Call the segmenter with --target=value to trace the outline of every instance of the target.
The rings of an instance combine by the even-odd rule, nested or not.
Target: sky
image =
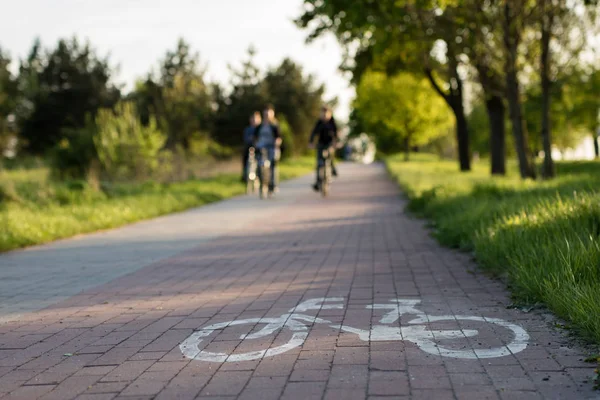
[[[9,52],[13,60],[25,57],[36,37],[40,37],[44,47],[54,47],[59,38],[76,36],[82,39],[88,39],[101,55],[109,55],[112,65],[120,66],[116,81],[131,87],[136,78],[143,77],[164,55],[167,50],[175,48],[178,38],[183,37],[200,56],[201,61],[208,66],[208,79],[226,83],[229,77],[228,64],[239,65],[246,57],[246,51],[251,44],[257,51],[255,61],[260,67],[275,66],[287,56],[301,64],[306,72],[314,74],[318,82],[326,84],[326,98],[338,97],[339,103],[335,117],[345,121],[349,112],[349,105],[354,93],[347,80],[338,70],[343,52],[333,36],[325,37],[309,45],[305,44],[306,33],[295,26],[291,20],[301,14],[302,0],[100,0],[20,0],[3,3],[0,19],[0,47]]]

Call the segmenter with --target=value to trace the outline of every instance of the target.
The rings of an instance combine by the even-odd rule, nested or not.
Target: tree
[[[471,167],[471,155],[468,125],[464,107],[464,92],[463,81],[459,74],[459,63],[457,54],[452,50],[453,45],[447,42],[448,48],[448,52],[447,57],[448,61],[447,76],[446,80],[449,82],[447,91],[438,84],[431,67],[425,67],[425,73],[435,91],[439,94],[454,113],[456,124],[456,133],[460,170],[463,171],[470,171]]]
[[[349,3],[336,0],[304,0],[304,14],[296,20],[300,27],[310,29],[309,41],[325,32],[332,32],[347,49],[357,48],[354,72],[366,71],[365,64],[383,64],[383,69],[390,74],[403,70],[420,71],[426,75],[437,93],[442,97],[455,116],[460,170],[465,171],[470,170],[470,161],[469,136],[464,107],[463,81],[459,71],[461,63],[462,46],[458,45],[457,33],[461,32],[461,22],[458,16],[444,18],[445,23],[440,23],[440,13],[447,9],[448,2],[433,2],[428,0],[406,1],[384,0],[378,1],[362,0]],[[431,56],[432,51],[440,41],[444,43],[445,54],[437,59]],[[438,82],[443,77],[443,83]]]
[[[269,102],[273,104],[278,115],[283,115],[288,123],[296,143],[308,143],[309,136],[316,120],[319,116],[320,109],[323,104],[323,96],[325,89],[323,85],[317,85],[312,75],[304,76],[301,66],[288,59],[284,59],[279,66],[268,71],[264,79],[265,90],[268,95]]]
[[[241,132],[248,123],[249,116],[256,111],[261,111],[268,102],[274,106],[277,118],[281,117],[288,124],[295,143],[307,143],[309,135],[323,103],[324,86],[316,84],[313,76],[305,75],[301,67],[290,59],[284,59],[281,64],[268,70],[264,75],[254,63],[255,50],[250,47],[246,59],[238,70],[230,66],[232,77],[232,88],[228,93],[220,88],[216,91],[215,102],[217,106],[215,121],[214,137],[221,144],[236,148],[242,147]],[[304,148],[295,145],[294,149]]]
[[[578,122],[584,130],[590,134],[593,140],[595,155],[596,159],[600,157],[600,151],[598,142],[600,134],[600,96],[597,95],[600,93],[600,67],[589,66],[580,68],[569,76],[566,84],[569,89],[571,111],[569,115],[571,121]]]
[[[573,99],[570,93],[571,89],[565,82],[559,81],[554,81],[549,94],[551,98],[547,103],[543,100],[544,94],[541,86],[538,81],[529,86],[525,93],[523,104],[525,127],[530,132],[543,132],[543,125],[551,125],[553,137],[551,152],[553,147],[563,150],[570,147],[574,147],[582,136],[575,133],[581,130],[580,122],[572,118]],[[533,136],[530,140],[530,147],[536,150],[542,150],[546,153],[546,147],[542,136]],[[545,122],[543,115],[547,106],[552,107],[549,111],[550,117],[549,121]],[[547,167],[543,167],[542,171],[545,178],[549,178],[548,172],[543,171]]]
[[[357,137],[361,134],[367,132],[367,127],[365,123],[363,118],[361,117],[360,113],[356,108],[352,108],[349,115],[348,127],[349,129],[348,137],[352,138],[353,137]]]
[[[591,135],[595,142],[598,123],[598,113],[600,109],[600,98],[597,94],[600,90],[600,71],[589,67],[580,66],[570,70],[568,75],[553,79],[550,93],[551,101],[549,101],[550,111],[549,125],[552,126],[552,145],[561,150],[577,146],[585,135]],[[542,109],[542,87],[535,81],[526,92],[526,99],[524,103],[525,117],[528,131],[541,132],[543,107]]]
[[[476,0],[464,0],[454,7],[455,12],[460,14],[463,21],[460,39],[464,45],[464,54],[468,57],[473,68],[476,72],[477,78],[482,90],[484,108],[487,115],[487,129],[489,140],[484,141],[488,147],[485,151],[479,150],[480,154],[490,154],[491,175],[506,175],[506,124],[505,89],[503,71],[503,61],[502,42],[497,39],[502,37],[496,22],[501,14],[499,8],[495,2],[483,2]],[[483,127],[475,128],[469,124],[471,133],[478,135]],[[480,135],[476,140],[480,140],[484,138]]]
[[[190,149],[191,141],[195,138],[206,136],[210,133],[213,116],[211,86],[205,82],[205,69],[201,67],[198,54],[191,51],[190,47],[184,40],[180,38],[174,51],[168,51],[160,63],[158,76],[149,75],[145,82],[139,82],[136,87],[136,91],[130,98],[138,104],[140,115],[144,124],[148,122],[150,116],[154,116],[162,130],[168,134],[166,148],[173,149],[179,146],[186,150]]]
[[[585,44],[585,30],[595,24],[582,16],[588,17],[592,15],[584,5],[588,0],[576,0],[569,2],[562,0],[514,0],[503,2],[485,2],[466,0],[459,3],[462,10],[472,23],[465,24],[469,31],[464,37],[469,45],[468,55],[477,72],[486,99],[492,136],[492,174],[501,167],[499,149],[504,148],[503,129],[503,96],[508,100],[515,147],[519,156],[521,174],[534,177],[535,172],[529,158],[531,154],[528,147],[531,142],[528,132],[539,132],[545,155],[542,173],[545,177],[554,176],[554,170],[551,154],[552,142],[550,114],[553,82],[559,79],[559,73],[569,74],[568,65],[578,60],[578,55]],[[536,131],[530,130],[529,115],[523,116],[520,102],[521,90],[518,74],[523,74],[526,67],[539,72],[541,95],[537,97],[540,102],[538,117],[541,121]],[[528,62],[538,57],[539,63]],[[527,119],[527,126],[522,125],[522,119]]]
[[[16,106],[17,88],[16,81],[10,72],[9,67],[11,60],[9,56],[3,52],[0,47],[0,158],[6,147],[14,130],[11,126],[11,120],[14,119],[14,114]]]
[[[486,101],[478,98],[475,102],[474,106],[468,116],[468,120],[469,126],[472,131],[470,137],[473,151],[479,154],[479,156],[486,156],[490,155],[491,146],[490,145],[490,137],[491,139],[489,119],[486,108]]]
[[[527,14],[526,0],[513,0],[504,2],[502,20],[504,46],[505,68],[505,76],[507,96],[509,107],[509,113],[511,121],[516,151],[519,163],[519,170],[522,178],[535,178],[536,174],[530,159],[531,155],[529,149],[527,132],[524,125],[521,100],[520,101],[521,92],[518,74],[518,63],[519,49],[526,24]]]
[[[21,138],[25,140],[26,149],[33,153],[41,154],[53,147],[61,140],[65,128],[84,128],[87,114],[94,116],[99,108],[112,107],[120,96],[119,90],[111,81],[112,72],[107,59],[99,58],[89,43],[82,45],[76,38],[69,40],[60,40],[56,48],[43,55],[39,41],[35,42],[28,58],[21,63],[19,78],[20,97],[17,114]]]
[[[100,161],[105,171],[113,178],[119,178],[143,177],[156,171],[159,166],[158,155],[168,137],[158,129],[156,121],[151,117],[147,126],[142,125],[132,103],[121,103],[116,106],[114,111],[110,109],[103,109],[99,111],[95,119],[95,124],[97,132],[94,136],[94,143]]]
[[[242,131],[248,124],[249,118],[252,113],[260,110],[266,104],[268,97],[264,85],[261,71],[255,64],[254,58],[256,54],[254,49],[250,47],[247,52],[247,59],[243,61],[240,70],[230,66],[232,89],[228,92],[220,87],[216,87],[214,100],[216,107],[216,112],[214,118],[213,138],[220,144],[235,148],[242,148]]]
[[[402,73],[389,77],[380,72],[367,72],[362,78],[357,88],[357,96],[354,105],[367,124],[375,129],[371,129],[379,143],[378,148],[385,152],[401,147],[405,150],[406,159],[408,159],[410,150],[413,146],[419,146],[427,144],[437,137],[444,135],[452,124],[451,116],[444,106],[443,101],[436,96],[425,78],[418,78],[409,73]],[[390,133],[395,140],[396,146],[387,147],[381,146],[382,142],[390,142]],[[384,127],[384,137],[377,128]]]

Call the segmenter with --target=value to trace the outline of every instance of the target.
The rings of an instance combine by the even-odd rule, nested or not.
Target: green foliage
[[[600,319],[591,317],[600,315],[600,219],[600,164],[596,162],[557,163],[558,178],[552,181],[536,182],[519,180],[513,163],[508,177],[491,179],[487,176],[487,167],[478,163],[470,175],[455,173],[453,163],[436,161],[432,158],[423,158],[411,163],[400,162],[398,157],[387,159],[388,168],[408,194],[412,210],[432,220],[435,225],[435,235],[443,244],[474,252],[479,264],[487,270],[507,277],[514,295],[519,302],[544,303],[558,315],[570,321],[577,330],[596,343],[600,343]]]
[[[8,207],[21,207],[34,208],[55,205],[80,204],[104,198],[104,194],[93,187],[84,180],[76,179],[67,179],[60,181],[53,179],[51,172],[47,168],[37,168],[31,169],[16,169],[0,173],[0,189],[2,193],[0,203]]]
[[[43,55],[39,41],[35,43],[28,58],[21,64],[19,78],[20,95],[17,113],[20,137],[24,141],[27,150],[36,154],[42,154],[56,145],[63,139],[64,128],[85,128],[87,114],[94,116],[99,107],[112,107],[119,97],[119,90],[111,84],[111,70],[107,60],[98,57],[89,44],[80,44],[75,38],[69,41],[60,40],[55,49]]]
[[[17,170],[0,172],[0,219],[3,223],[0,233],[0,252],[21,247],[38,244],[83,233],[120,226],[125,224],[174,212],[216,201],[244,193],[245,187],[239,181],[239,175],[220,175],[209,178],[165,184],[155,182],[135,183],[129,182],[125,183],[105,182],[101,185],[102,190],[95,190],[86,181],[76,180],[58,182],[48,179],[48,171],[43,169]],[[314,157],[306,157],[287,161],[281,164],[281,179],[289,179],[309,173],[314,169]]]
[[[50,158],[52,171],[54,176],[59,179],[77,179],[87,177],[92,164],[98,157],[94,142],[94,137],[96,130],[94,122],[89,119],[86,126],[81,128],[64,128],[62,132],[63,139],[50,151]]]
[[[480,156],[488,156],[490,153],[490,128],[487,111],[485,106],[482,102],[478,102],[467,117],[471,135],[471,147],[473,151],[479,153]]]
[[[233,87],[228,94],[222,87],[215,87],[215,101],[217,108],[214,118],[214,129],[212,135],[215,140],[222,145],[235,148],[242,148],[242,131],[248,124],[250,115],[257,111],[261,112],[268,99],[261,72],[254,62],[255,52],[251,47],[248,51],[248,58],[243,62],[240,71],[230,67]]]
[[[432,84],[461,121],[461,106],[463,102],[461,84],[464,75],[457,71],[469,69],[476,73],[483,92],[482,101],[505,96],[508,71],[522,76],[531,83],[539,79],[540,70],[548,71],[549,80],[558,82],[564,77],[573,77],[580,65],[599,63],[591,45],[585,49],[586,39],[594,36],[581,33],[598,30],[598,1],[553,2],[544,0],[525,2],[430,1],[362,0],[347,2],[336,0],[304,0],[303,14],[295,20],[298,26],[308,30],[308,41],[327,33],[334,34],[347,52],[342,68],[352,73],[352,81],[356,85],[368,70],[385,71],[389,76],[400,71],[426,74],[441,78],[444,84],[437,84],[431,79]],[[583,79],[591,84],[577,91],[583,95],[579,103],[591,105],[585,118],[565,112],[566,103],[562,99],[553,104],[551,113],[558,131],[551,133],[560,148],[579,140],[582,130],[574,126],[585,120],[596,120],[598,91],[591,79]],[[522,155],[523,172],[530,176],[527,160],[529,153],[527,145],[539,150],[541,146],[540,131],[542,117],[539,94],[526,107],[525,117],[533,137],[529,141],[512,139]],[[484,119],[483,108],[478,108],[471,118],[477,127],[469,131],[476,136],[474,146],[481,154],[485,147]],[[520,108],[519,91],[513,83],[510,100],[513,110]],[[547,62],[541,63],[542,48],[540,44],[545,32],[549,38]],[[493,151],[496,169],[504,156],[503,151]],[[459,152],[462,168],[468,148],[463,142]],[[517,138],[528,136],[520,131],[521,125],[511,125]],[[586,61],[579,57],[584,49],[593,61]],[[465,138],[464,131],[457,125],[458,139]],[[587,132],[595,130],[598,123],[594,121],[592,130],[587,128]],[[513,122],[522,120],[521,116],[515,116]]]
[[[0,181],[0,204],[11,202],[20,202],[21,200],[16,190],[14,182],[10,181]]]
[[[306,141],[321,106],[324,87],[316,83],[313,77],[304,73],[300,65],[288,59],[283,60],[281,64],[262,73],[253,63],[254,51],[250,49],[248,58],[239,70],[232,69],[231,90],[209,82],[205,78],[205,69],[198,56],[184,40],[180,39],[174,49],[166,52],[154,72],[149,73],[146,79],[137,82],[133,91],[124,100],[135,104],[137,115],[142,125],[166,133],[165,149],[176,154],[162,153],[161,158],[165,160],[211,157],[221,159],[233,156],[242,145],[241,133],[247,124],[250,115],[268,103],[274,104],[278,117],[284,117],[289,127],[286,156],[294,152],[293,143]],[[20,147],[27,153],[45,157],[49,151],[56,177],[83,177],[90,168],[90,158],[94,158],[94,148],[90,144],[94,135],[87,121],[88,116],[95,122],[98,109],[112,109],[121,97],[112,80],[112,72],[107,59],[100,58],[90,45],[72,39],[59,41],[56,49],[44,50],[39,41],[35,42],[28,56],[21,63],[18,79],[14,79],[7,71],[9,59],[0,50],[0,148],[4,148],[13,132],[18,134]],[[125,166],[125,157],[117,156],[114,144],[112,150],[100,151],[106,172],[115,176],[147,175],[153,171],[154,166],[141,166],[142,171],[135,171],[140,160],[130,160],[131,165]],[[17,130],[7,133],[7,116],[12,113],[16,114]],[[120,158],[119,168],[113,166],[113,157]]]
[[[285,117],[281,116],[278,121],[280,132],[282,139],[282,149],[281,159],[284,160],[289,159],[295,155],[296,149],[295,143],[298,139],[295,138],[291,129]],[[304,143],[303,141],[299,143]]]
[[[167,137],[157,127],[156,121],[151,118],[147,126],[142,125],[134,108],[133,104],[125,102],[117,105],[114,112],[108,109],[100,110],[95,120],[97,132],[94,141],[99,159],[106,173],[113,178],[147,177],[156,171],[159,166],[158,154],[165,144]]]
[[[205,79],[205,71],[201,66],[198,53],[192,53],[189,45],[184,40],[180,39],[175,50],[167,52],[159,67],[160,72],[158,77],[149,76],[145,83],[139,83],[136,91],[132,96],[137,102],[143,122],[147,124],[152,116],[158,123],[160,129],[168,135],[166,146],[173,151],[179,145],[188,150],[193,139],[208,133],[211,128],[211,120],[213,113],[211,106],[212,98],[211,90]]]
[[[301,66],[288,59],[284,59],[279,66],[268,71],[264,79],[265,91],[268,97],[268,101],[273,104],[279,116],[284,116],[297,143],[308,143],[309,136],[315,123],[318,118],[323,101],[322,97],[325,90],[323,85],[317,86],[312,75],[305,76]]]
[[[250,48],[248,52],[248,59],[243,62],[239,70],[231,68],[233,88],[228,94],[221,88],[217,88],[215,95],[218,108],[215,117],[213,136],[220,144],[239,149],[242,145],[241,139],[243,127],[247,126],[250,115],[256,111],[262,112],[264,106],[268,103],[274,105],[277,119],[286,119],[295,143],[308,143],[308,138],[320,111],[323,101],[324,86],[316,84],[314,77],[305,75],[300,65],[289,59],[283,60],[281,64],[267,71],[263,74],[254,63],[255,52]]]
[[[430,143],[433,139],[447,134],[449,129],[452,125],[452,118],[443,101],[433,90],[424,78],[420,79],[409,73],[401,73],[391,77],[379,72],[367,72],[362,78],[357,90],[357,95],[354,105],[378,142],[378,149],[388,153],[402,148],[407,144],[411,146],[420,146]]]
[[[580,104],[576,104],[583,99],[577,98],[574,92],[582,90],[585,94],[586,88],[581,87],[577,88],[569,85],[564,82],[555,82],[552,87],[550,95],[552,100],[551,104],[550,121],[552,128],[552,140],[554,145],[561,150],[576,147],[586,133],[586,126],[583,118],[572,118]],[[523,104],[526,127],[530,134],[532,149],[541,149],[541,136],[540,138],[542,112],[541,108],[542,96],[539,85],[535,85],[530,87],[526,94],[527,96]]]
[[[13,119],[16,106],[16,101],[18,90],[16,80],[9,71],[9,66],[11,61],[7,54],[6,55],[0,47],[0,158],[2,157],[5,150],[7,150],[11,139],[15,133],[14,124],[11,124],[11,119]]]
[[[600,93],[600,67],[588,66],[581,66],[563,79],[563,102],[568,106],[567,113],[571,126],[580,127],[591,133],[595,133],[600,127],[600,96],[597,95]]]
[[[489,157],[491,148],[490,147],[490,128],[486,106],[481,100],[477,100],[473,108],[467,117],[469,127],[472,151],[477,152],[481,157]],[[515,155],[514,140],[510,133],[511,129],[511,125],[507,114],[505,117],[505,126],[506,156],[511,157]]]

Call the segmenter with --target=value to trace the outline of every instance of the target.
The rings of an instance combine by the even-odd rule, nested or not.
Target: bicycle
[[[249,194],[254,193],[257,189],[259,182],[258,183],[257,167],[257,163],[256,150],[254,147],[250,147],[248,151],[248,158],[246,166],[246,193]]]
[[[269,156],[269,149],[264,147],[260,149],[260,156],[258,164],[259,168],[258,171],[259,191],[259,195],[262,200],[266,197],[270,197],[273,193],[273,188],[271,184],[271,159]]]
[[[431,316],[415,308],[421,300],[409,299],[392,299],[389,303],[368,305],[367,309],[388,311],[379,320],[380,325],[374,325],[369,329],[360,329],[340,324],[333,324],[327,320],[303,313],[314,310],[343,309],[343,297],[309,299],[303,302],[279,317],[271,318],[251,318],[224,322],[210,325],[192,333],[185,341],[180,344],[180,349],[186,358],[208,362],[235,362],[256,360],[281,354],[301,346],[307,338],[310,324],[328,324],[332,328],[357,335],[361,340],[369,342],[380,341],[407,341],[415,344],[426,353],[446,357],[467,359],[490,358],[502,357],[525,350],[530,335],[520,326],[497,318],[457,315],[443,316]],[[202,350],[199,345],[215,332],[230,327],[245,324],[265,324],[263,328],[254,333],[239,335],[240,340],[260,339],[286,328],[291,331],[292,336],[286,343],[265,349],[234,354],[219,353]],[[460,322],[458,321],[490,324],[494,327],[500,327],[512,334],[512,340],[504,346],[485,349],[457,349],[446,347],[445,342],[454,340],[471,338],[478,335],[480,331],[473,329],[456,329],[446,330],[432,329],[426,326],[438,322]],[[398,322],[403,315],[413,315],[417,317],[410,320],[404,326]]]
[[[328,147],[318,147],[318,163],[317,167],[318,171],[319,183],[318,181],[319,190],[323,197],[327,197],[330,191],[331,175],[332,168],[331,159],[334,154],[334,149],[333,145]]]

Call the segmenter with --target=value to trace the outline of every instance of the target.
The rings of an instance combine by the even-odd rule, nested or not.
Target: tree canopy
[[[553,173],[550,147],[567,145],[562,134],[556,131],[558,140],[553,142],[553,101],[560,105],[561,88],[551,88],[555,84],[562,87],[562,77],[573,75],[573,66],[583,63],[580,54],[589,48],[585,31],[598,32],[598,2],[585,0],[564,1],[526,0],[481,2],[470,0],[431,1],[361,0],[305,0],[302,13],[295,22],[308,32],[307,37],[309,41],[326,33],[333,33],[346,51],[346,58],[341,68],[353,72],[353,84],[359,84],[362,75],[374,69],[393,76],[400,71],[426,75],[438,95],[444,99],[456,118],[458,156],[461,170],[469,170],[471,132],[465,112],[464,82],[479,84],[481,96],[476,97],[485,110],[489,127],[487,140],[491,153],[491,173],[505,174],[505,126],[509,126],[513,134],[511,140],[518,158],[522,177],[534,177],[536,173],[531,163],[532,149],[545,149],[543,175],[550,178]],[[522,104],[524,92],[528,94],[526,106]],[[593,89],[585,87],[584,92],[593,94]],[[533,117],[540,122],[531,124]],[[470,109],[482,110],[476,106]]]
[[[354,106],[363,118],[370,131],[376,134],[379,139],[379,147],[381,151],[389,153],[403,149],[408,152],[412,146],[421,146],[429,143],[436,138],[447,134],[448,130],[452,125],[452,116],[445,106],[443,100],[437,97],[424,76],[419,78],[409,73],[402,73],[389,77],[385,73],[368,71],[362,77],[357,89],[357,95]],[[377,131],[383,127],[382,133]]]
[[[27,59],[21,64],[19,78],[19,103],[16,110],[19,123],[19,135],[28,151],[40,154],[60,142],[62,129],[84,127],[87,114],[95,115],[99,108],[114,106],[120,95],[120,91],[112,81],[112,70],[107,59],[98,56],[89,43],[82,44],[76,38],[69,40],[60,40],[56,48],[44,52],[39,41],[35,43]]]

